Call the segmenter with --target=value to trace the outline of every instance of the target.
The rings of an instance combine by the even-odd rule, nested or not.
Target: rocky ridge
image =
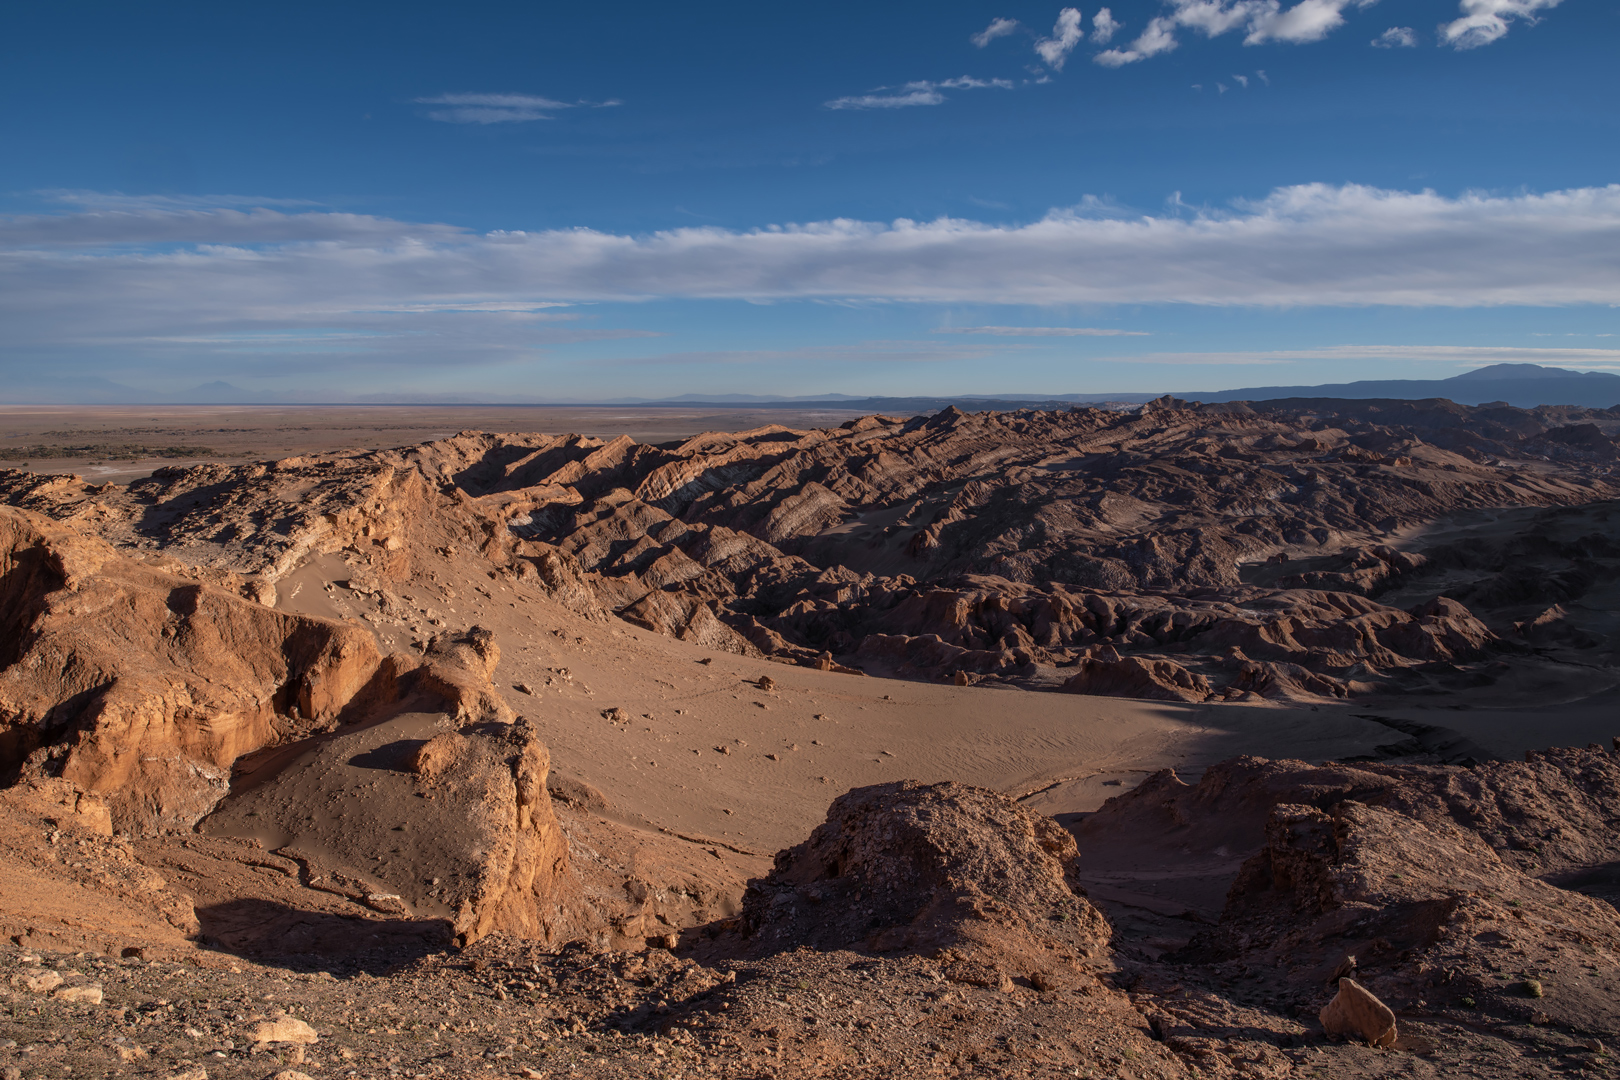
[[[1569,616],[1568,604],[1620,578],[1620,551],[1602,526],[1617,491],[1614,412],[1457,406],[1447,402],[1293,402],[1284,407],[1202,406],[1164,399],[1129,414],[1093,409],[863,419],[821,432],[770,427],[659,446],[567,436],[463,435],[399,451],[160,471],[126,488],[91,488],[75,480],[4,474],[0,491],[9,502],[85,526],[127,549],[160,549],[269,602],[299,563],[324,552],[362,555],[361,587],[383,590],[434,557],[474,557],[545,586],[568,604],[714,648],[838,670],[1186,701],[1332,700],[1386,693],[1451,691],[1493,684],[1538,647],[1582,650],[1587,661],[1610,665],[1616,628]],[[1550,507],[1518,537],[1422,547],[1402,538],[1441,519]]]

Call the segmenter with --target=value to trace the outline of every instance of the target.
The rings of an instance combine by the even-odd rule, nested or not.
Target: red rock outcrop
[[[555,944],[581,936],[591,928],[570,868],[568,844],[554,815],[546,785],[551,756],[530,726],[519,725],[466,735],[453,764],[420,778],[420,791],[454,821],[456,833],[472,833],[471,842],[445,855],[466,865],[446,867],[446,859],[437,864],[455,884],[443,899],[455,912],[453,928],[463,944],[498,931]]]
[[[119,829],[142,834],[189,827],[225,793],[231,763],[245,753],[338,720],[346,708],[367,704],[383,661],[370,634],[354,626],[280,613],[210,585],[142,565],[96,540],[37,515],[0,507],[0,580],[5,582],[0,638],[13,650],[0,677],[0,767],[13,775],[59,776],[107,802]]]

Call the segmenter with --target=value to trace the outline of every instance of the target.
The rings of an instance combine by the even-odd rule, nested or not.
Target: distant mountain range
[[[1620,374],[1580,372],[1525,363],[1515,364],[1503,363],[1477,369],[1442,380],[1374,380],[1311,386],[1271,386],[1175,395],[1208,402],[1259,401],[1302,397],[1360,399],[1384,398],[1415,400],[1442,397],[1463,405],[1480,405],[1499,401],[1525,409],[1541,405],[1566,405],[1608,409],[1620,403]]]
[[[1393,399],[1416,400],[1442,397],[1466,406],[1500,402],[1523,408],[1545,405],[1565,405],[1607,409],[1620,404],[1620,375],[1580,372],[1525,363],[1505,363],[1484,367],[1442,380],[1374,380],[1311,386],[1261,386],[1219,391],[1176,392],[1171,397],[1207,402],[1262,401],[1294,398]],[[1148,393],[1118,393],[1114,394],[1002,395],[942,397],[856,397],[834,394],[806,397],[779,397],[740,395],[707,396],[693,395],[664,399],[635,399],[633,403],[645,405],[790,407],[799,408],[821,406],[890,413],[926,411],[952,405],[965,409],[1049,407],[1090,403],[1138,404],[1165,395]]]
[[[1525,409],[1547,404],[1609,409],[1620,404],[1620,375],[1504,362],[1439,380],[1374,380],[1306,386],[1260,386],[1217,391],[1176,392],[1173,397],[1206,402],[1263,401],[1296,398],[1388,399],[1409,400],[1444,398],[1466,406],[1500,402]],[[909,415],[954,406],[966,410],[1067,407],[1076,404],[1138,404],[1165,395],[1141,392],[1105,394],[912,396],[895,397],[859,396],[837,393],[804,396],[687,394],[669,398],[635,398],[557,404],[696,408],[816,408]],[[290,394],[247,390],[219,380],[176,393],[154,395],[103,378],[18,377],[0,387],[0,402],[15,404],[95,404],[118,405],[173,404],[269,404],[316,403]],[[516,402],[494,402],[472,395],[381,394],[323,404],[528,404]]]

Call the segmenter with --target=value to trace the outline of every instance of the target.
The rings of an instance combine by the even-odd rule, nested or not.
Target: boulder
[[[458,721],[464,723],[487,721],[510,723],[516,716],[490,681],[500,659],[500,651],[490,630],[476,626],[461,634],[440,635],[430,642],[425,652],[423,664],[414,674],[412,689],[437,698]]]
[[[1394,1012],[1374,995],[1351,978],[1340,978],[1338,994],[1320,1012],[1319,1018],[1327,1035],[1344,1038],[1356,1037],[1375,1047],[1392,1047],[1397,1039],[1397,1024]]]

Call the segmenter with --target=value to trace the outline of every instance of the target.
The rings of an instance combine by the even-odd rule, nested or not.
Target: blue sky
[[[102,377],[158,394],[221,378],[250,390],[332,401],[382,394],[490,400],[588,400],[684,393],[1072,393],[1445,376],[1498,359],[1620,371],[1620,6],[1598,0],[1116,0],[1107,7],[1033,3],[753,4],[54,4],[12,9],[0,53],[0,364],[8,380]]]

